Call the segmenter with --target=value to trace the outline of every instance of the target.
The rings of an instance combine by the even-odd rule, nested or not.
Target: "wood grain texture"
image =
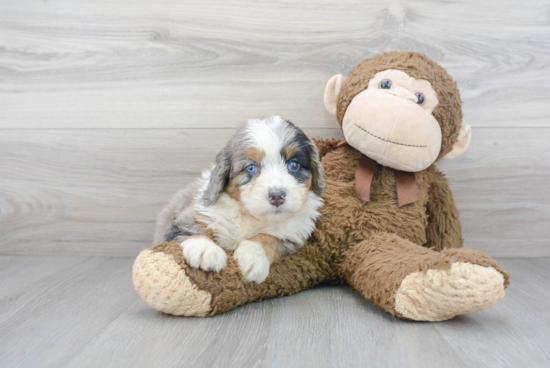
[[[548,315],[548,310],[550,298],[550,284],[548,280],[549,259],[538,259],[540,260],[515,258],[516,259],[499,259],[499,263],[508,271],[512,273],[511,284],[507,290],[504,299],[495,306],[483,313],[469,315],[453,319],[447,323],[436,324],[434,327],[453,348],[456,353],[460,355],[466,366],[517,367],[527,366],[542,367],[550,365],[550,319]],[[491,340],[491,347],[486,346],[489,339]]]
[[[19,254],[44,254],[53,253],[109,255],[137,255],[138,251],[151,245],[156,215],[176,191],[197,179],[203,169],[210,167],[217,152],[233,133],[233,129],[217,130],[165,130],[43,130],[37,136],[25,130],[6,130],[0,137],[0,170],[3,174],[0,178],[0,225],[0,253]],[[308,133],[314,136],[342,136],[337,130],[309,129]]]
[[[548,127],[550,111],[550,37],[550,3],[543,1],[518,2],[513,0],[467,1],[454,2],[357,0],[303,2],[289,1],[187,1],[165,0],[151,2],[131,0],[111,1],[11,0],[0,3],[0,106],[0,128],[135,128],[232,127],[245,119],[277,113],[308,127],[334,127],[334,119],[321,107],[325,82],[335,73],[346,74],[357,62],[376,53],[393,50],[410,50],[423,52],[447,68],[459,83],[465,103],[465,120],[475,127]]]
[[[0,256],[0,275],[13,274],[0,288],[0,301],[10,303],[12,310],[9,319],[0,320],[0,366],[19,367],[61,366],[66,367],[209,367],[213,366],[236,367],[464,367],[547,367],[550,363],[550,320],[547,313],[550,288],[547,278],[550,258],[499,259],[500,263],[514,276],[503,300],[487,310],[438,323],[416,323],[393,318],[366,300],[358,293],[342,285],[324,285],[287,297],[267,300],[247,305],[230,312],[210,318],[188,318],[165,315],[151,308],[137,296],[131,283],[131,265],[134,258]],[[38,280],[32,288],[27,281],[32,279]],[[17,291],[19,285],[26,285]]]
[[[279,113],[315,135],[342,137],[334,117],[323,110],[322,99],[325,83],[335,72],[345,74],[360,60],[386,50],[413,50],[423,52],[447,68],[458,82],[464,102],[464,121],[474,127],[474,141],[464,157],[440,164],[450,178],[462,216],[466,246],[486,251],[493,255],[550,256],[550,199],[549,182],[550,82],[550,5],[549,1],[469,0],[459,2],[324,0],[314,2],[237,0],[229,2],[220,0],[189,1],[99,0],[70,1],[7,0],[0,2],[0,254],[55,254],[133,255],[150,242],[155,215],[174,191],[197,175],[238,124],[250,119]]]
[[[47,257],[40,259],[33,257],[7,256],[1,256],[0,261],[0,325],[9,321],[19,310],[30,302],[32,298],[38,297],[49,290],[44,282],[45,279],[50,284],[66,278],[66,270],[78,267],[84,262],[85,258],[63,257]]]
[[[151,245],[155,216],[173,193],[198,177],[202,169],[208,167],[232,130],[167,129],[161,130],[48,130],[29,136],[27,130],[8,130],[0,138],[0,156],[5,158],[0,164],[0,187],[5,188],[0,195],[0,223],[4,225],[0,237],[0,254],[47,254],[51,253],[113,255],[136,255],[139,250]],[[550,256],[549,238],[550,200],[547,183],[550,172],[550,154],[546,148],[550,139],[550,129],[540,128],[535,130],[511,129],[479,129],[474,132],[474,140],[469,151],[456,160],[442,162],[440,166],[449,176],[462,217],[467,247],[483,250],[495,256]],[[307,129],[312,136],[341,136],[337,130]]]
[[[47,275],[40,273],[40,269],[52,261],[51,257],[19,257],[28,259],[25,264],[19,266],[18,273],[35,276],[36,282],[30,287],[9,293],[1,293],[2,300],[7,300],[14,310],[0,324],[0,365],[8,367],[49,366],[63,366],[96,335],[102,331],[135,301],[139,298],[132,286],[131,271],[133,259],[125,258],[99,258],[55,257],[54,262],[64,262],[63,266],[59,265],[57,272]],[[21,286],[22,277],[14,277],[9,281],[13,289]],[[32,260],[37,267],[30,265],[28,260]]]
[[[550,128],[524,129],[506,128],[508,129],[478,129],[473,131],[472,143],[464,155],[449,161],[444,160],[437,164],[448,176],[461,216],[466,247],[482,250],[492,255],[511,256],[550,256],[550,192],[548,184],[550,179]]]

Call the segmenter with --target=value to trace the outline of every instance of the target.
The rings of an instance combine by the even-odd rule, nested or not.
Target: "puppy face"
[[[258,219],[272,221],[284,221],[302,209],[311,194],[321,196],[323,192],[322,171],[316,147],[303,132],[303,131],[281,117],[276,116],[260,120],[251,120],[242,126],[217,156],[216,165],[211,174],[209,184],[203,196],[206,205],[215,203],[221,191],[227,192],[231,198],[239,201],[247,212]]]

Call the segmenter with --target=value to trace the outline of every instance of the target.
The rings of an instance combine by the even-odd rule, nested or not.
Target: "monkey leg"
[[[481,252],[468,249],[448,249],[438,252],[420,246],[393,234],[378,233],[350,249],[345,256],[341,270],[346,281],[355,289],[359,291],[369,300],[386,311],[401,318],[422,321],[438,321],[450,319],[457,315],[483,310],[494,304],[504,296],[504,290],[509,281],[509,275],[489,256]]]
[[[285,257],[282,261],[271,266],[269,275],[263,283],[258,284],[245,281],[237,261],[231,254],[228,255],[227,264],[220,273],[210,272],[192,268],[185,262],[181,246],[176,242],[162,243],[142,251],[134,262],[133,273],[134,286],[142,298],[152,307],[168,314],[188,316],[211,316],[228,311],[249,302],[278,296],[289,295],[316,285],[327,277],[327,273],[321,269],[321,265],[308,259],[304,247],[295,254]]]

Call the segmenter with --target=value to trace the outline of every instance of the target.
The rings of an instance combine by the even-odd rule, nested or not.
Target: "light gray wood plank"
[[[68,268],[55,277],[48,277],[43,280],[44,292],[29,291],[25,302],[9,320],[0,321],[0,366],[132,367],[213,366],[238,367],[346,367],[350,366],[381,367],[405,366],[410,367],[515,367],[519,366],[544,367],[549,365],[550,320],[547,315],[550,285],[547,281],[549,258],[499,259],[500,264],[513,273],[512,283],[503,300],[487,310],[438,323],[418,323],[396,319],[383,312],[345,285],[324,285],[291,296],[254,303],[212,318],[188,318],[165,315],[149,307],[137,296],[131,284],[131,258],[94,258],[72,257],[83,262],[79,267]],[[22,262],[20,277],[27,273],[40,274],[40,259],[47,264],[52,257],[34,257],[34,264]],[[7,263],[5,256],[0,256],[0,268]],[[10,285],[18,285],[16,277],[9,280]],[[0,288],[0,299],[6,297]]]
[[[31,300],[46,291],[51,283],[65,279],[68,273],[75,268],[80,266],[85,260],[81,257],[69,257],[65,256],[47,257],[25,256],[1,256],[0,261],[0,325],[9,319]]]
[[[151,244],[156,214],[174,192],[196,177],[214,159],[216,152],[228,138],[233,130],[182,130],[53,130],[39,131],[17,130],[4,131],[0,138],[0,170],[3,174],[0,178],[0,225],[3,230],[0,234],[0,254],[49,254],[54,253],[112,255],[136,255],[137,251]],[[462,217],[467,247],[483,250],[495,256],[549,256],[550,194],[546,188],[550,173],[550,153],[547,148],[550,137],[550,128],[528,129],[478,129],[474,131],[474,139],[468,151],[458,159],[441,163],[442,170],[448,174]],[[337,130],[306,129],[313,136],[342,136]]]
[[[379,367],[463,367],[464,363],[459,355],[446,343],[442,343],[443,337],[439,335],[431,324],[413,324],[399,320],[384,312],[347,286],[322,286],[277,301],[273,308],[272,317],[273,321],[267,339],[268,347],[265,366],[276,367],[349,367],[356,366]],[[427,347],[438,349],[438,354],[427,354]]]
[[[136,255],[139,250],[151,245],[156,215],[175,192],[198,178],[202,170],[209,167],[217,152],[233,133],[233,129],[217,130],[191,130],[53,130],[39,131],[34,134],[25,130],[9,130],[0,135],[0,168],[0,223],[0,253],[21,254],[43,254],[48,253],[122,255]],[[338,130],[308,129],[308,133],[314,136],[341,136]]]
[[[330,367],[365,366],[399,366],[405,364],[411,367],[434,366],[462,367],[461,358],[445,343],[441,344],[442,338],[430,324],[422,324],[409,328],[381,311],[345,286],[323,286],[288,297],[251,304],[225,314],[206,319],[186,318],[167,316],[149,309],[142,301],[138,301],[69,362],[71,367],[101,366],[105,367],[128,366],[148,366],[169,367],[183,364],[196,367]],[[417,354],[431,345],[438,347],[440,354],[433,356]],[[151,354],[145,357],[134,352],[143,350],[161,352],[162,356]],[[414,335],[421,335],[424,340],[414,339]]]
[[[548,185],[550,174],[550,128],[522,130],[510,129],[478,129],[473,131],[472,142],[463,156],[451,161],[444,160],[437,164],[448,176],[461,216],[466,247],[483,250],[494,256],[550,256],[550,191]]]
[[[82,258],[76,258],[73,266],[44,279],[23,298],[25,302],[17,302],[19,308],[0,324],[0,365],[12,367],[44,366],[63,366],[98,333],[106,327],[134,302],[139,298],[132,285],[131,270],[133,258],[89,258],[82,262]],[[33,267],[26,267],[25,271],[29,273],[40,272]],[[41,262],[48,262],[50,257],[43,257]],[[14,279],[14,285],[18,285],[19,281]]]
[[[529,259],[513,258],[511,259],[499,259],[499,263],[508,271],[512,273],[511,284],[507,290],[504,299],[486,311],[458,317],[445,323],[440,323],[433,325],[468,366],[507,367],[548,367],[550,363],[550,319],[548,315],[548,309],[550,305],[550,285],[548,281],[549,259]]]
[[[157,367],[185,366],[194,367],[233,367],[258,366],[265,358],[267,332],[270,324],[272,305],[269,301],[261,306],[257,305],[246,306],[235,311],[211,318],[185,318],[166,315],[150,308],[140,300],[135,303],[106,329],[68,362],[67,367],[86,367],[91,366],[114,367],[120,366]],[[151,352],[146,354],[135,353],[141,351]],[[105,353],[98,354],[99,350]]]
[[[524,4],[511,0],[445,2],[411,1],[361,1],[357,0],[302,2],[211,1],[158,0],[154,5],[140,0],[71,2],[56,0],[46,2],[11,0],[0,3],[0,59],[0,106],[0,128],[146,128],[233,127],[244,119],[277,113],[308,127],[334,128],[335,120],[321,107],[324,84],[335,73],[346,73],[359,61],[376,53],[392,50],[411,50],[424,52],[447,68],[459,83],[465,104],[465,121],[476,127],[548,127],[550,88],[550,39],[549,2],[533,1]]]

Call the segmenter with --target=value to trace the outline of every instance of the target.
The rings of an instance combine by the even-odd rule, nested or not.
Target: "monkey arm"
[[[429,190],[429,199],[427,204],[428,224],[426,230],[427,246],[437,251],[440,251],[447,248],[458,248],[462,247],[463,241],[461,224],[459,218],[459,212],[456,206],[449,184],[448,179],[435,167],[432,173],[432,181]]]
[[[133,272],[134,286],[143,299],[153,308],[169,314],[189,316],[210,316],[228,311],[244,304],[263,299],[292,294],[311,287],[327,279],[328,273],[320,255],[321,250],[314,247],[304,246],[295,253],[272,265],[267,279],[260,284],[245,281],[238,263],[231,253],[228,254],[227,265],[218,273],[190,267],[184,258],[181,246],[176,242],[164,242],[142,251],[134,263]]]

